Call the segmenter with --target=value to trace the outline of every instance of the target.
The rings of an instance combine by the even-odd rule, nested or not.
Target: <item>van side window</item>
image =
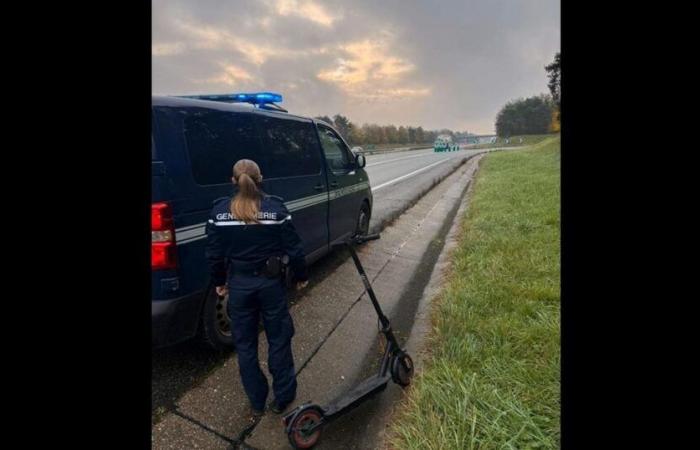
[[[333,172],[344,172],[350,169],[351,165],[351,161],[348,150],[342,140],[338,137],[334,131],[329,128],[319,124],[319,135],[324,152],[330,168]]]
[[[254,128],[251,114],[197,109],[193,108],[185,110],[184,131],[194,179],[197,184],[204,185],[231,184],[232,167],[239,159],[246,158],[255,160],[259,165],[263,174],[267,173],[266,161],[260,160],[260,146]]]
[[[268,163],[266,170],[262,173],[267,179],[320,174],[321,170],[321,157],[316,138],[313,123],[289,119],[284,119],[266,116],[258,117],[262,143]]]

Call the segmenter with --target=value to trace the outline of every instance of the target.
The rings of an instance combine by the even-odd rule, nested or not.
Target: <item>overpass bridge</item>
[[[496,141],[497,135],[472,135],[460,138],[457,142],[461,144],[477,144],[492,143]]]

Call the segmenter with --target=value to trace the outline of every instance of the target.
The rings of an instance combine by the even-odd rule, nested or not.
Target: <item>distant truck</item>
[[[434,145],[434,152],[446,152],[457,151],[460,149],[459,144],[453,143],[452,139],[450,135],[439,135],[436,139]]]

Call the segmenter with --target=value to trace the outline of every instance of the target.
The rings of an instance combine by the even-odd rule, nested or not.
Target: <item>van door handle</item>
[[[319,184],[315,186],[314,185],[313,189],[318,190],[322,190],[324,189],[324,185],[323,184]]]
[[[334,181],[330,183],[330,187],[336,187],[338,186],[338,182],[336,181]]]

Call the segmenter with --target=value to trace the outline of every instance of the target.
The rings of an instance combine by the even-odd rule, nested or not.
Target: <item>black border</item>
[[[39,38],[23,51],[31,56],[14,66],[27,83],[17,104],[26,109],[22,113],[10,112],[29,124],[29,130],[15,132],[25,143],[16,147],[17,156],[28,158],[11,169],[36,192],[29,195],[20,209],[18,242],[24,262],[17,265],[29,279],[19,285],[21,293],[32,292],[38,303],[21,301],[22,309],[40,311],[28,334],[26,322],[18,323],[17,335],[27,345],[23,353],[34,367],[13,360],[12,366],[30,384],[21,391],[21,404],[30,408],[29,430],[25,435],[33,444],[43,440],[55,444],[64,439],[77,448],[150,448],[151,424],[150,375],[150,160],[151,96],[151,2],[126,2],[109,4],[39,4],[13,16],[19,30],[18,41],[36,31]],[[12,196],[23,190],[26,183],[17,184],[7,193]]]
[[[32,147],[23,146],[29,160],[15,170],[29,169],[39,191],[27,197],[19,224],[20,271],[29,276],[19,291],[39,291],[43,317],[28,355],[38,367],[29,369],[17,362],[15,368],[36,387],[46,388],[35,403],[34,417],[49,441],[63,435],[92,447],[150,448],[151,418],[150,385],[150,262],[148,237],[150,200],[150,153],[144,147],[150,146],[151,56],[151,6],[149,1],[108,5],[59,5],[54,12],[44,5],[45,23],[31,11],[15,16],[47,31],[43,37],[48,43],[34,69],[22,59],[15,65],[30,83],[20,103],[34,119],[28,132]],[[627,10],[616,14],[608,4],[603,9],[575,1],[562,3],[562,185],[562,269],[562,448],[628,447],[633,439],[646,439],[645,427],[654,427],[656,410],[645,402],[663,395],[656,383],[637,390],[624,366],[646,349],[627,334],[627,327],[638,320],[650,270],[628,273],[649,261],[639,224],[647,221],[651,207],[644,203],[645,183],[631,180],[625,174],[648,175],[650,167],[638,140],[627,146],[620,138],[639,131],[635,124],[624,122],[627,112],[640,106],[619,91],[649,66],[650,58],[627,74],[620,67],[635,43],[624,28],[634,21]],[[642,416],[634,431],[624,426],[632,412]],[[623,33],[629,46],[620,46],[612,36]],[[27,333],[18,332],[23,342]]]
[[[640,33],[655,36],[663,32],[660,27],[652,29],[639,16],[640,8],[595,7],[584,2],[562,2],[562,147],[561,204],[562,242],[561,266],[562,296],[561,318],[562,346],[562,448],[625,448],[650,446],[655,434],[666,434],[670,440],[673,434],[660,432],[663,410],[653,403],[663,395],[662,383],[649,380],[642,384],[637,381],[650,374],[652,356],[646,338],[662,338],[658,319],[641,317],[641,312],[651,310],[660,315],[665,308],[658,303],[665,295],[654,297],[651,309],[647,297],[653,294],[652,284],[663,269],[650,249],[649,240],[662,230],[649,231],[658,203],[652,200],[658,179],[655,162],[661,159],[663,151],[654,139],[647,139],[655,129],[647,119],[659,117],[658,110],[648,102],[648,93],[656,84],[639,85],[635,82],[659,65],[649,63],[649,48],[639,39]],[[636,54],[641,54],[640,66],[633,65]],[[641,326],[640,336],[631,332]],[[655,154],[646,153],[651,147]]]

